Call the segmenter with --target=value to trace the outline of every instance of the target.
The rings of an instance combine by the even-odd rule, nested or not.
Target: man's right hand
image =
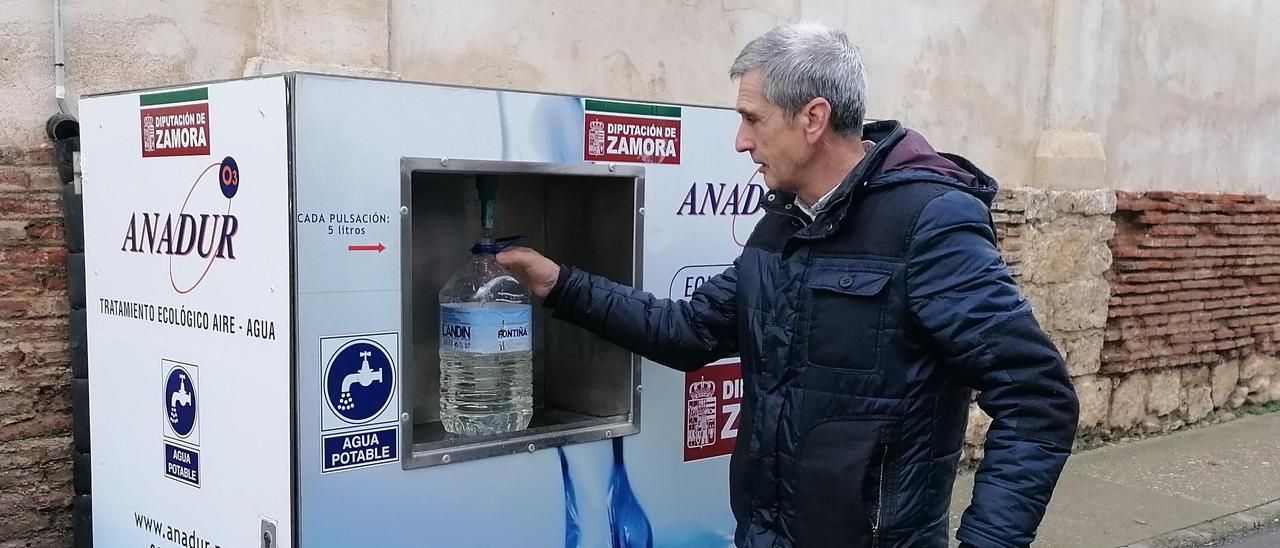
[[[500,252],[496,257],[497,262],[513,276],[524,286],[540,298],[544,298],[554,289],[560,274],[560,266],[536,251],[526,247],[513,247]]]

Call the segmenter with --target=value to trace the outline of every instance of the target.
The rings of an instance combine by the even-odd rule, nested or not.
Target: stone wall
[[[0,548],[71,545],[72,490],[71,375],[69,365],[68,338],[66,256],[59,191],[62,187],[48,148],[25,149],[0,147]]]
[[[1087,427],[1104,423],[1109,407],[1111,380],[1098,376],[1110,291],[1105,275],[1113,262],[1107,242],[1114,233],[1115,194],[1110,190],[1046,191],[1025,188],[1001,189],[992,208],[1002,253],[1023,293],[1031,304],[1037,320],[1063,354],[1081,399],[1081,425]],[[973,460],[983,455],[981,444],[991,420],[975,404],[970,411],[966,455]]]

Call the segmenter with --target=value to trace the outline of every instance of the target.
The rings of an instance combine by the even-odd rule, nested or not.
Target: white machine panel
[[[271,535],[272,546],[291,547],[292,491],[289,150],[286,77],[274,77],[150,92],[92,97],[81,102],[83,157],[94,541],[97,546],[146,547],[150,546],[261,547],[264,534]]]

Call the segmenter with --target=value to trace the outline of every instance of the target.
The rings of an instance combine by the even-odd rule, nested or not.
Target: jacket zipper
[[[872,546],[875,548],[879,546],[879,531],[881,522],[884,503],[884,492],[886,480],[885,475],[885,466],[889,449],[889,445],[885,444],[881,456],[879,467],[879,475],[877,503],[875,518],[872,524]]]

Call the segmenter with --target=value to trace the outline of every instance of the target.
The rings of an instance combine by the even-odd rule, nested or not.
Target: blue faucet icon
[[[364,387],[368,387],[374,382],[383,383],[383,369],[373,370],[370,365],[368,359],[373,354],[369,351],[361,351],[359,354],[362,359],[362,363],[360,369],[345,376],[341,384],[341,392],[337,406],[338,410],[345,411],[353,409],[355,405],[350,390],[352,385],[357,384]]]
[[[170,421],[175,424],[178,422],[177,407],[180,404],[184,406],[188,406],[192,405],[192,398],[191,393],[187,391],[186,384],[186,375],[179,372],[179,390],[172,393],[170,399]]]

